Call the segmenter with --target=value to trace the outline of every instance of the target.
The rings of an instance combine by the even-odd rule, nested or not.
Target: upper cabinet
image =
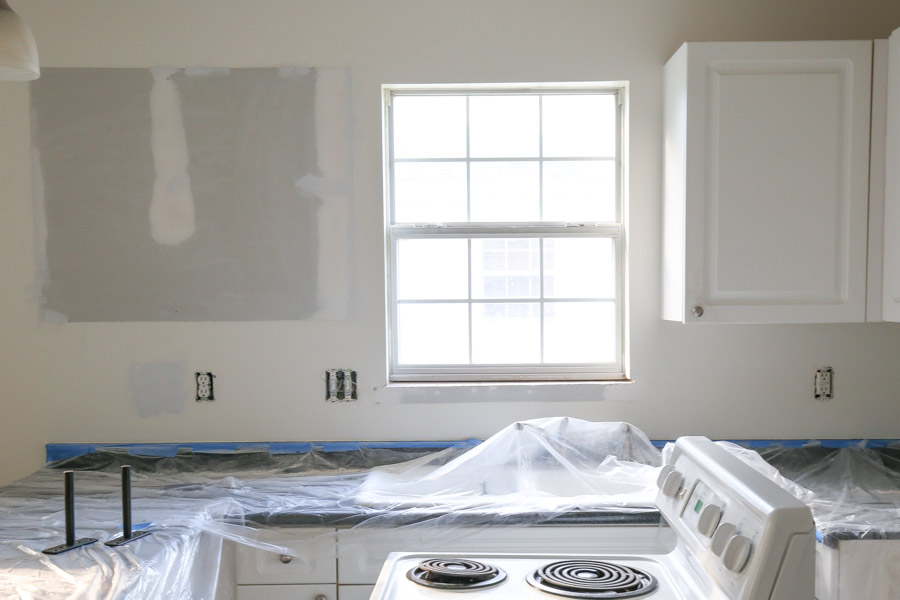
[[[885,176],[883,280],[882,297],[883,319],[887,321],[900,321],[900,28],[890,37],[887,85],[887,118],[885,156]]]
[[[866,320],[867,246],[872,65],[873,44],[869,41],[807,42],[685,43],[665,66],[665,165],[663,318],[688,323],[761,323],[860,322]],[[900,316],[900,240],[896,240],[895,282],[891,292]],[[895,208],[892,215],[900,232],[900,196],[895,176]],[[894,163],[900,167],[900,141],[894,136]]]

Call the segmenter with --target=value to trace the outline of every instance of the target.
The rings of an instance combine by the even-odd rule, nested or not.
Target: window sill
[[[522,387],[541,386],[590,386],[597,385],[604,386],[609,385],[632,384],[636,380],[629,378],[627,379],[583,380],[523,380],[511,381],[507,380],[489,381],[416,381],[412,382],[402,381],[389,382],[381,387],[385,389],[400,388],[447,388],[462,387],[466,388],[503,387],[511,387],[518,386]]]

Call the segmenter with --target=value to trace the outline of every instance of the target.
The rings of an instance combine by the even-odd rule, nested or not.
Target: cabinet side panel
[[[885,178],[885,149],[887,109],[887,84],[889,45],[887,40],[876,40],[874,44],[873,60],[872,99],[869,188],[867,280],[866,291],[866,322],[877,322],[882,320],[884,228]]]
[[[886,167],[884,220],[883,307],[883,320],[900,322],[900,234],[900,157],[900,29],[891,36],[888,80],[887,129],[885,156]]]
[[[664,147],[665,180],[664,184],[663,231],[663,319],[680,322],[684,320],[685,215],[686,173],[687,105],[687,61],[688,47],[684,45],[665,65],[664,128],[665,132]]]

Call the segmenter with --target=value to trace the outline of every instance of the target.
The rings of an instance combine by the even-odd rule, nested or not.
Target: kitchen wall
[[[35,33],[46,67],[238,67],[295,65],[349,69],[351,86],[353,188],[346,253],[352,294],[346,318],[277,322],[151,322],[63,323],[40,317],[39,257],[45,224],[32,199],[28,85],[0,82],[0,458],[0,484],[38,468],[46,442],[111,441],[446,439],[486,436],[515,420],[562,414],[592,420],[628,420],[656,439],[694,433],[727,438],[900,437],[896,363],[900,355],[900,326],[893,324],[689,327],[660,320],[661,243],[662,65],[684,40],[885,39],[900,23],[900,4],[893,0],[753,0],[453,0],[187,0],[36,0],[13,2]],[[582,81],[627,80],[631,82],[630,279],[633,384],[454,387],[437,388],[385,387],[380,85],[384,83]],[[339,366],[359,370],[360,400],[350,404],[327,404],[324,399],[323,371]],[[812,399],[813,371],[824,364],[835,368],[835,400],[822,403]],[[193,401],[192,373],[198,370],[215,372],[216,402],[199,404]]]

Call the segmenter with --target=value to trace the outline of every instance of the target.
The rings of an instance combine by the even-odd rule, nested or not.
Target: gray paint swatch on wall
[[[44,313],[75,321],[171,321],[296,320],[314,318],[346,318],[349,305],[349,84],[347,71],[298,68],[199,69],[76,69],[46,68],[31,89],[36,202],[45,235],[40,253]]]

